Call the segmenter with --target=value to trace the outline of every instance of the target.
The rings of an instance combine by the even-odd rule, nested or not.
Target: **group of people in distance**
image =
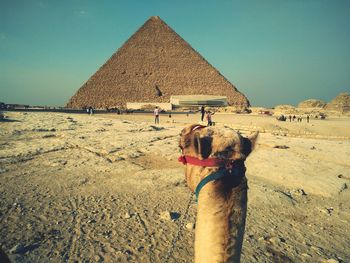
[[[296,118],[297,120],[297,122],[302,122],[302,118],[303,120],[302,116],[298,116],[297,118],[294,114],[293,116],[289,115],[289,119],[290,123],[293,119],[294,122]],[[309,119],[310,119],[309,115],[306,116],[307,123],[309,123]]]
[[[204,117],[206,117],[207,122],[207,126],[211,126],[215,124],[214,123],[212,120],[212,115],[216,114],[215,113],[210,111],[211,110],[205,111],[205,109],[203,105],[200,110],[201,114],[201,119],[202,123],[204,121]],[[155,124],[159,124],[159,118],[160,110],[158,106],[156,106],[154,110]],[[169,117],[171,117],[171,114],[169,114]]]
[[[206,118],[207,124],[207,126],[212,126],[216,124],[212,120],[212,116],[216,113],[209,110],[205,110],[205,106],[201,106],[200,110],[201,116],[201,120],[203,123]],[[157,105],[154,110],[154,120],[155,124],[159,124],[159,121],[160,109]],[[288,118],[290,122],[297,120],[297,122],[302,122],[303,118],[302,116],[289,115]],[[85,107],[87,114],[92,115],[94,114],[94,108],[90,106],[91,107]],[[282,115],[277,118],[279,120],[285,121],[287,120],[287,116]],[[307,115],[306,118],[307,123],[309,123],[310,117],[311,116]],[[168,117],[171,118],[171,112]],[[118,114],[120,114],[119,112],[118,110]]]
[[[87,114],[92,115],[94,114],[94,108],[90,106],[91,107],[86,107],[85,109]]]

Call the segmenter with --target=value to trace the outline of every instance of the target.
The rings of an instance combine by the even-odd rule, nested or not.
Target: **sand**
[[[193,254],[194,231],[191,224],[195,222],[196,203],[185,184],[183,166],[177,162],[179,133],[184,126],[191,123],[198,123],[200,115],[161,115],[161,125],[154,126],[152,115],[120,115],[110,114],[89,116],[80,114],[50,113],[26,113],[6,112],[7,120],[0,123],[0,246],[17,262],[165,262],[168,256],[170,262],[192,262]],[[268,116],[225,114],[216,114],[212,117],[217,126],[228,126],[247,134],[259,129],[260,135],[257,147],[246,162],[249,184],[248,213],[243,252],[242,262],[350,262],[350,118],[332,118],[299,123],[279,122],[273,117]]]

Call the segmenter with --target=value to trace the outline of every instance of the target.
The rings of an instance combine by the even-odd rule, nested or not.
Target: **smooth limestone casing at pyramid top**
[[[70,108],[81,108],[91,106],[95,108],[110,108],[114,107],[125,108],[127,102],[170,102],[170,95],[210,95],[227,96],[228,104],[243,107],[250,106],[247,98],[238,90],[183,39],[158,17],[151,17],[136,33],[129,38],[119,50],[112,55],[106,62],[76,93],[66,105]]]

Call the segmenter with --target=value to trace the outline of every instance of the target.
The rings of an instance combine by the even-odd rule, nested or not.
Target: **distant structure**
[[[323,108],[327,105],[326,104],[324,101],[315,99],[309,99],[304,101],[303,101],[298,104],[298,108]]]
[[[9,109],[9,110],[14,109],[27,109],[31,107],[30,105],[18,104],[8,104],[1,102],[0,103],[0,109],[4,110]]]
[[[335,98],[325,106],[326,111],[327,110],[331,110],[336,111],[343,113],[350,112],[350,97],[349,93],[343,92],[345,93],[341,93]]]
[[[158,16],[149,18],[142,27],[124,43],[122,47],[114,53],[110,59],[84,84],[69,101],[66,106],[70,108],[81,108],[91,106],[95,108],[126,108],[126,103],[146,103],[150,104],[163,103],[170,103],[170,97],[176,95],[206,95],[227,97],[227,105],[246,107],[250,106],[248,99],[238,90],[183,39],[165,23]]]
[[[170,97],[170,103],[175,107],[197,106],[226,106],[227,104],[227,97],[223,96],[218,96],[198,95],[188,95],[176,96],[176,95]]]

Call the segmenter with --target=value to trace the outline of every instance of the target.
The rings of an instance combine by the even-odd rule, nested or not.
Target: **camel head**
[[[232,129],[224,127],[208,127],[197,125],[190,125],[182,130],[179,145],[182,151],[182,156],[178,159],[186,165],[185,175],[188,187],[195,192],[198,200],[196,223],[195,244],[195,263],[214,262],[240,262],[240,258],[244,232],[247,207],[247,181],[245,177],[245,167],[244,162],[251,152],[255,144],[258,134],[258,132],[247,138],[243,137],[240,133]]]
[[[244,164],[245,160],[252,151],[259,133],[256,132],[247,138],[243,137],[239,132],[227,127],[214,127],[212,126],[208,127],[197,125],[190,125],[181,130],[179,146],[182,150],[183,157],[184,156],[194,157],[200,160],[216,159],[225,162]],[[201,180],[216,169],[219,167],[209,167],[198,165],[190,165],[190,164],[186,166],[186,179],[188,187],[193,191],[194,191]]]

